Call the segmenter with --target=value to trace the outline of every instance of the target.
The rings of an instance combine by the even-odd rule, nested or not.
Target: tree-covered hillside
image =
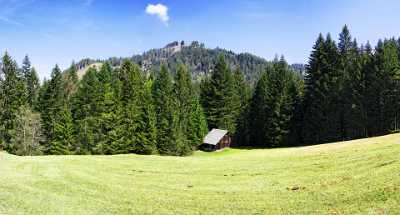
[[[105,60],[115,67],[119,67],[124,60],[129,59],[140,66],[143,71],[149,74],[153,72],[160,72],[161,65],[165,65],[171,71],[176,71],[176,70],[180,64],[186,65],[191,73],[192,78],[199,81],[202,77],[210,75],[217,62],[218,55],[224,55],[229,66],[233,69],[240,69],[243,73],[247,81],[254,84],[268,65],[271,65],[271,62],[249,53],[237,53],[225,49],[219,48],[212,49],[206,48],[204,44],[195,41],[187,45],[183,42],[173,42],[167,45],[163,48],[156,49],[152,49],[140,55],[135,55],[129,58],[121,58],[113,57]],[[104,60],[83,59],[77,64],[78,68],[83,68],[96,62],[104,62]],[[305,66],[302,64],[294,64],[290,67],[300,74],[304,74]]]
[[[307,66],[294,65],[302,71],[299,76],[282,56],[269,62],[251,55],[239,55],[220,49],[205,49],[203,45],[193,43],[189,46],[175,42],[162,49],[150,51],[142,55],[120,61],[116,59],[95,64],[90,60],[85,60],[62,73],[56,64],[50,79],[40,86],[35,69],[30,66],[29,57],[25,58],[20,68],[7,52],[3,57],[0,72],[0,146],[9,152],[22,155],[43,154],[115,154],[128,153],[149,154],[186,155],[197,149],[207,131],[216,128],[228,130],[235,145],[255,147],[277,147],[316,144],[383,135],[400,131],[400,40],[390,39],[380,40],[374,49],[370,44],[360,45],[352,37],[348,28],[344,26],[337,42],[329,35],[319,35],[313,47]],[[85,64],[91,64],[90,68],[85,68]]]

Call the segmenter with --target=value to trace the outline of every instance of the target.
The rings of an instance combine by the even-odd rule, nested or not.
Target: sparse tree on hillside
[[[16,120],[16,127],[10,144],[11,148],[8,149],[10,153],[18,155],[29,155],[29,156],[42,154],[42,149],[41,142],[43,138],[41,130],[40,118],[40,114],[32,112],[30,108],[26,106],[21,106],[17,115]]]

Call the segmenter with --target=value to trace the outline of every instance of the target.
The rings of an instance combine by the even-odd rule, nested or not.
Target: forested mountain
[[[181,42],[173,42],[167,45],[163,48],[156,49],[152,49],[140,55],[135,55],[130,58],[118,58],[114,57],[107,60],[97,60],[85,59],[76,64],[79,69],[80,69],[97,62],[109,62],[112,66],[116,67],[120,66],[123,60],[129,59],[140,66],[143,71],[149,74],[153,72],[160,72],[161,65],[165,65],[169,71],[176,71],[176,70],[180,64],[186,65],[191,73],[192,78],[199,81],[202,77],[210,75],[217,62],[218,55],[224,55],[227,63],[233,69],[239,68],[245,76],[245,80],[253,84],[260,76],[267,66],[272,63],[262,58],[249,53],[243,53],[237,54],[232,51],[220,48],[211,49],[205,47],[205,45],[196,41],[186,45],[184,41]],[[302,64],[293,64],[292,68],[300,74],[304,74],[305,66]]]
[[[31,67],[29,58],[25,57],[20,68],[7,52],[3,57],[0,72],[0,146],[10,152],[22,155],[45,154],[113,154],[130,153],[147,154],[186,155],[197,149],[207,131],[216,128],[228,130],[236,145],[256,147],[277,147],[316,144],[389,134],[400,131],[400,41],[393,38],[380,40],[374,49],[370,44],[360,45],[351,36],[349,29],[345,25],[337,42],[329,35],[319,35],[312,49],[307,66],[298,65],[290,66],[282,56],[269,62],[248,54],[236,54],[220,49],[207,49],[195,42],[188,46],[175,42],[159,50],[152,50],[142,55],[126,59],[112,59],[105,61],[84,60],[63,72],[55,65],[50,79],[40,86],[35,69]],[[292,67],[301,71],[297,75]]]

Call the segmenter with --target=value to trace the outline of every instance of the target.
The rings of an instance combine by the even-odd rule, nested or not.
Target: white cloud
[[[168,7],[162,4],[158,4],[152,5],[154,4],[148,4],[146,8],[146,13],[150,15],[155,15],[163,22],[167,25],[168,25],[169,18],[168,13]]]

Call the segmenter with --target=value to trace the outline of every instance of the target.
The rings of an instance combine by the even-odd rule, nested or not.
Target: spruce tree
[[[122,118],[123,134],[121,145],[118,150],[123,153],[132,153],[151,154],[156,150],[155,139],[156,130],[155,125],[155,119],[154,108],[151,103],[151,97],[150,90],[145,87],[144,79],[141,75],[138,66],[127,60],[128,61],[124,61],[119,72],[119,75],[121,83],[121,104],[123,108]]]
[[[362,110],[363,132],[363,136],[366,137],[372,136],[374,132],[373,126],[377,124],[374,121],[375,117],[372,116],[377,113],[374,100],[375,89],[374,91],[373,89],[376,77],[376,75],[373,69],[373,57],[372,48],[369,42],[365,45],[366,46],[362,45],[361,50],[360,62],[361,66],[361,85],[360,83],[361,90]]]
[[[391,39],[392,40],[385,40],[382,44],[378,44],[375,53],[375,68],[378,78],[378,82],[379,86],[376,90],[378,94],[379,98],[379,109],[378,113],[379,127],[378,135],[385,134],[398,128],[398,107],[396,106],[398,103],[398,83],[400,72],[398,51],[395,40]]]
[[[294,115],[295,113],[295,101],[296,97],[299,93],[297,91],[298,89],[294,74],[290,69],[283,57],[279,61],[277,58],[274,62],[272,67],[268,69],[257,84],[250,108],[250,123],[251,142],[257,146],[268,147],[277,147],[287,145],[289,144],[289,138],[291,133]]]
[[[61,111],[57,116],[57,120],[54,124],[54,136],[51,141],[49,145],[48,153],[54,155],[65,155],[72,154],[76,148],[76,142],[74,132],[74,127],[71,112],[67,105],[65,104]]]
[[[73,118],[77,128],[77,136],[79,144],[80,153],[92,153],[98,142],[98,120],[100,112],[100,101],[102,96],[99,90],[100,83],[97,76],[97,72],[94,68],[90,68],[87,72],[83,77],[80,83],[76,93],[72,99],[72,108]]]
[[[112,83],[118,79],[112,77],[116,76],[111,67],[108,63],[105,63],[97,74],[99,82],[99,94],[100,92],[99,103],[98,128],[99,133],[98,138],[98,142],[94,152],[100,154],[115,154],[113,146],[118,144],[119,139],[121,138],[119,134],[118,128],[120,128],[120,111],[119,98],[117,94],[117,90],[113,87],[118,83]]]
[[[337,67],[337,77],[335,77],[337,82],[337,88],[336,88],[338,100],[334,102],[338,104],[336,111],[340,113],[340,128],[341,140],[347,140],[361,137],[363,134],[362,107],[361,94],[361,66],[359,50],[356,41],[352,39],[347,26],[344,26],[339,38],[339,42],[338,46],[339,52]]]
[[[180,65],[177,71],[175,76],[175,80],[174,89],[177,107],[178,112],[179,126],[182,130],[188,145],[184,147],[188,153],[193,150],[199,145],[200,145],[203,138],[207,132],[206,122],[203,110],[200,105],[199,96],[195,91],[192,82],[190,73],[184,65]]]
[[[246,142],[248,142],[249,132],[248,130],[249,126],[246,119],[248,116],[249,101],[251,96],[250,88],[249,84],[245,81],[245,77],[238,67],[234,72],[233,76],[235,92],[234,101],[234,105],[236,112],[235,120],[237,130],[234,141],[239,145],[246,145]]]
[[[210,129],[216,128],[228,130],[231,134],[234,134],[236,130],[235,123],[235,112],[233,104],[234,94],[234,85],[232,76],[231,71],[227,64],[223,55],[218,56],[218,61],[212,73],[209,82],[210,83],[204,82],[202,89],[202,101],[209,128]]]
[[[6,52],[2,60],[2,74],[4,75],[4,79],[1,86],[2,100],[0,111],[0,119],[2,126],[1,125],[0,137],[3,141],[4,148],[7,150],[13,146],[10,145],[10,141],[13,136],[13,133],[16,126],[16,120],[19,108],[26,103],[26,92],[25,83],[19,74],[17,65]]]
[[[305,92],[303,108],[304,112],[304,116],[302,134],[303,140],[305,144],[321,143],[325,141],[324,136],[326,132],[326,120],[327,122],[326,114],[327,112],[326,105],[328,89],[327,84],[327,77],[324,66],[326,52],[325,49],[325,40],[321,33],[313,46],[313,50],[311,54],[306,68],[305,83]]]
[[[173,154],[177,151],[176,146],[173,137],[175,131],[174,128],[175,124],[174,120],[174,116],[177,111],[173,89],[173,85],[172,80],[166,66],[162,66],[159,74],[156,78],[153,85],[152,90],[152,94],[155,108],[156,116],[157,138],[157,145],[158,151],[162,154]]]
[[[36,72],[35,68],[32,68],[27,79],[27,101],[31,108],[33,108],[36,106],[38,98],[40,86],[40,83],[37,72]]]
[[[56,65],[52,72],[51,77],[51,81],[45,82],[43,90],[40,94],[40,98],[39,99],[40,103],[39,108],[41,114],[42,126],[45,139],[44,144],[45,149],[45,153],[50,154],[56,151],[60,153],[64,153],[68,154],[67,147],[63,145],[57,145],[62,144],[57,139],[60,133],[56,133],[56,124],[59,122],[63,112],[65,112],[65,100],[64,83],[61,72],[60,68]]]
[[[327,86],[326,96],[325,101],[322,101],[324,105],[322,110],[326,117],[325,126],[326,130],[322,137],[322,142],[331,142],[341,140],[343,139],[343,131],[344,127],[343,124],[344,118],[343,111],[343,98],[342,94],[343,90],[344,74],[337,69],[337,60],[339,57],[338,49],[335,41],[331,38],[330,34],[328,34],[325,41],[325,54],[322,64],[322,68],[324,80],[323,84]]]
[[[273,67],[267,67],[265,72],[261,76],[255,87],[254,93],[251,100],[249,117],[248,119],[249,121],[250,145],[255,146],[267,146],[266,134],[267,124],[269,116],[269,112],[267,104],[267,100],[269,99],[269,94],[268,89],[270,84],[269,81],[268,73],[272,71]]]
[[[32,67],[31,66],[31,62],[28,56],[29,55],[25,55],[24,59],[23,59],[21,71],[22,75],[22,79],[26,81],[28,80],[31,72]]]

